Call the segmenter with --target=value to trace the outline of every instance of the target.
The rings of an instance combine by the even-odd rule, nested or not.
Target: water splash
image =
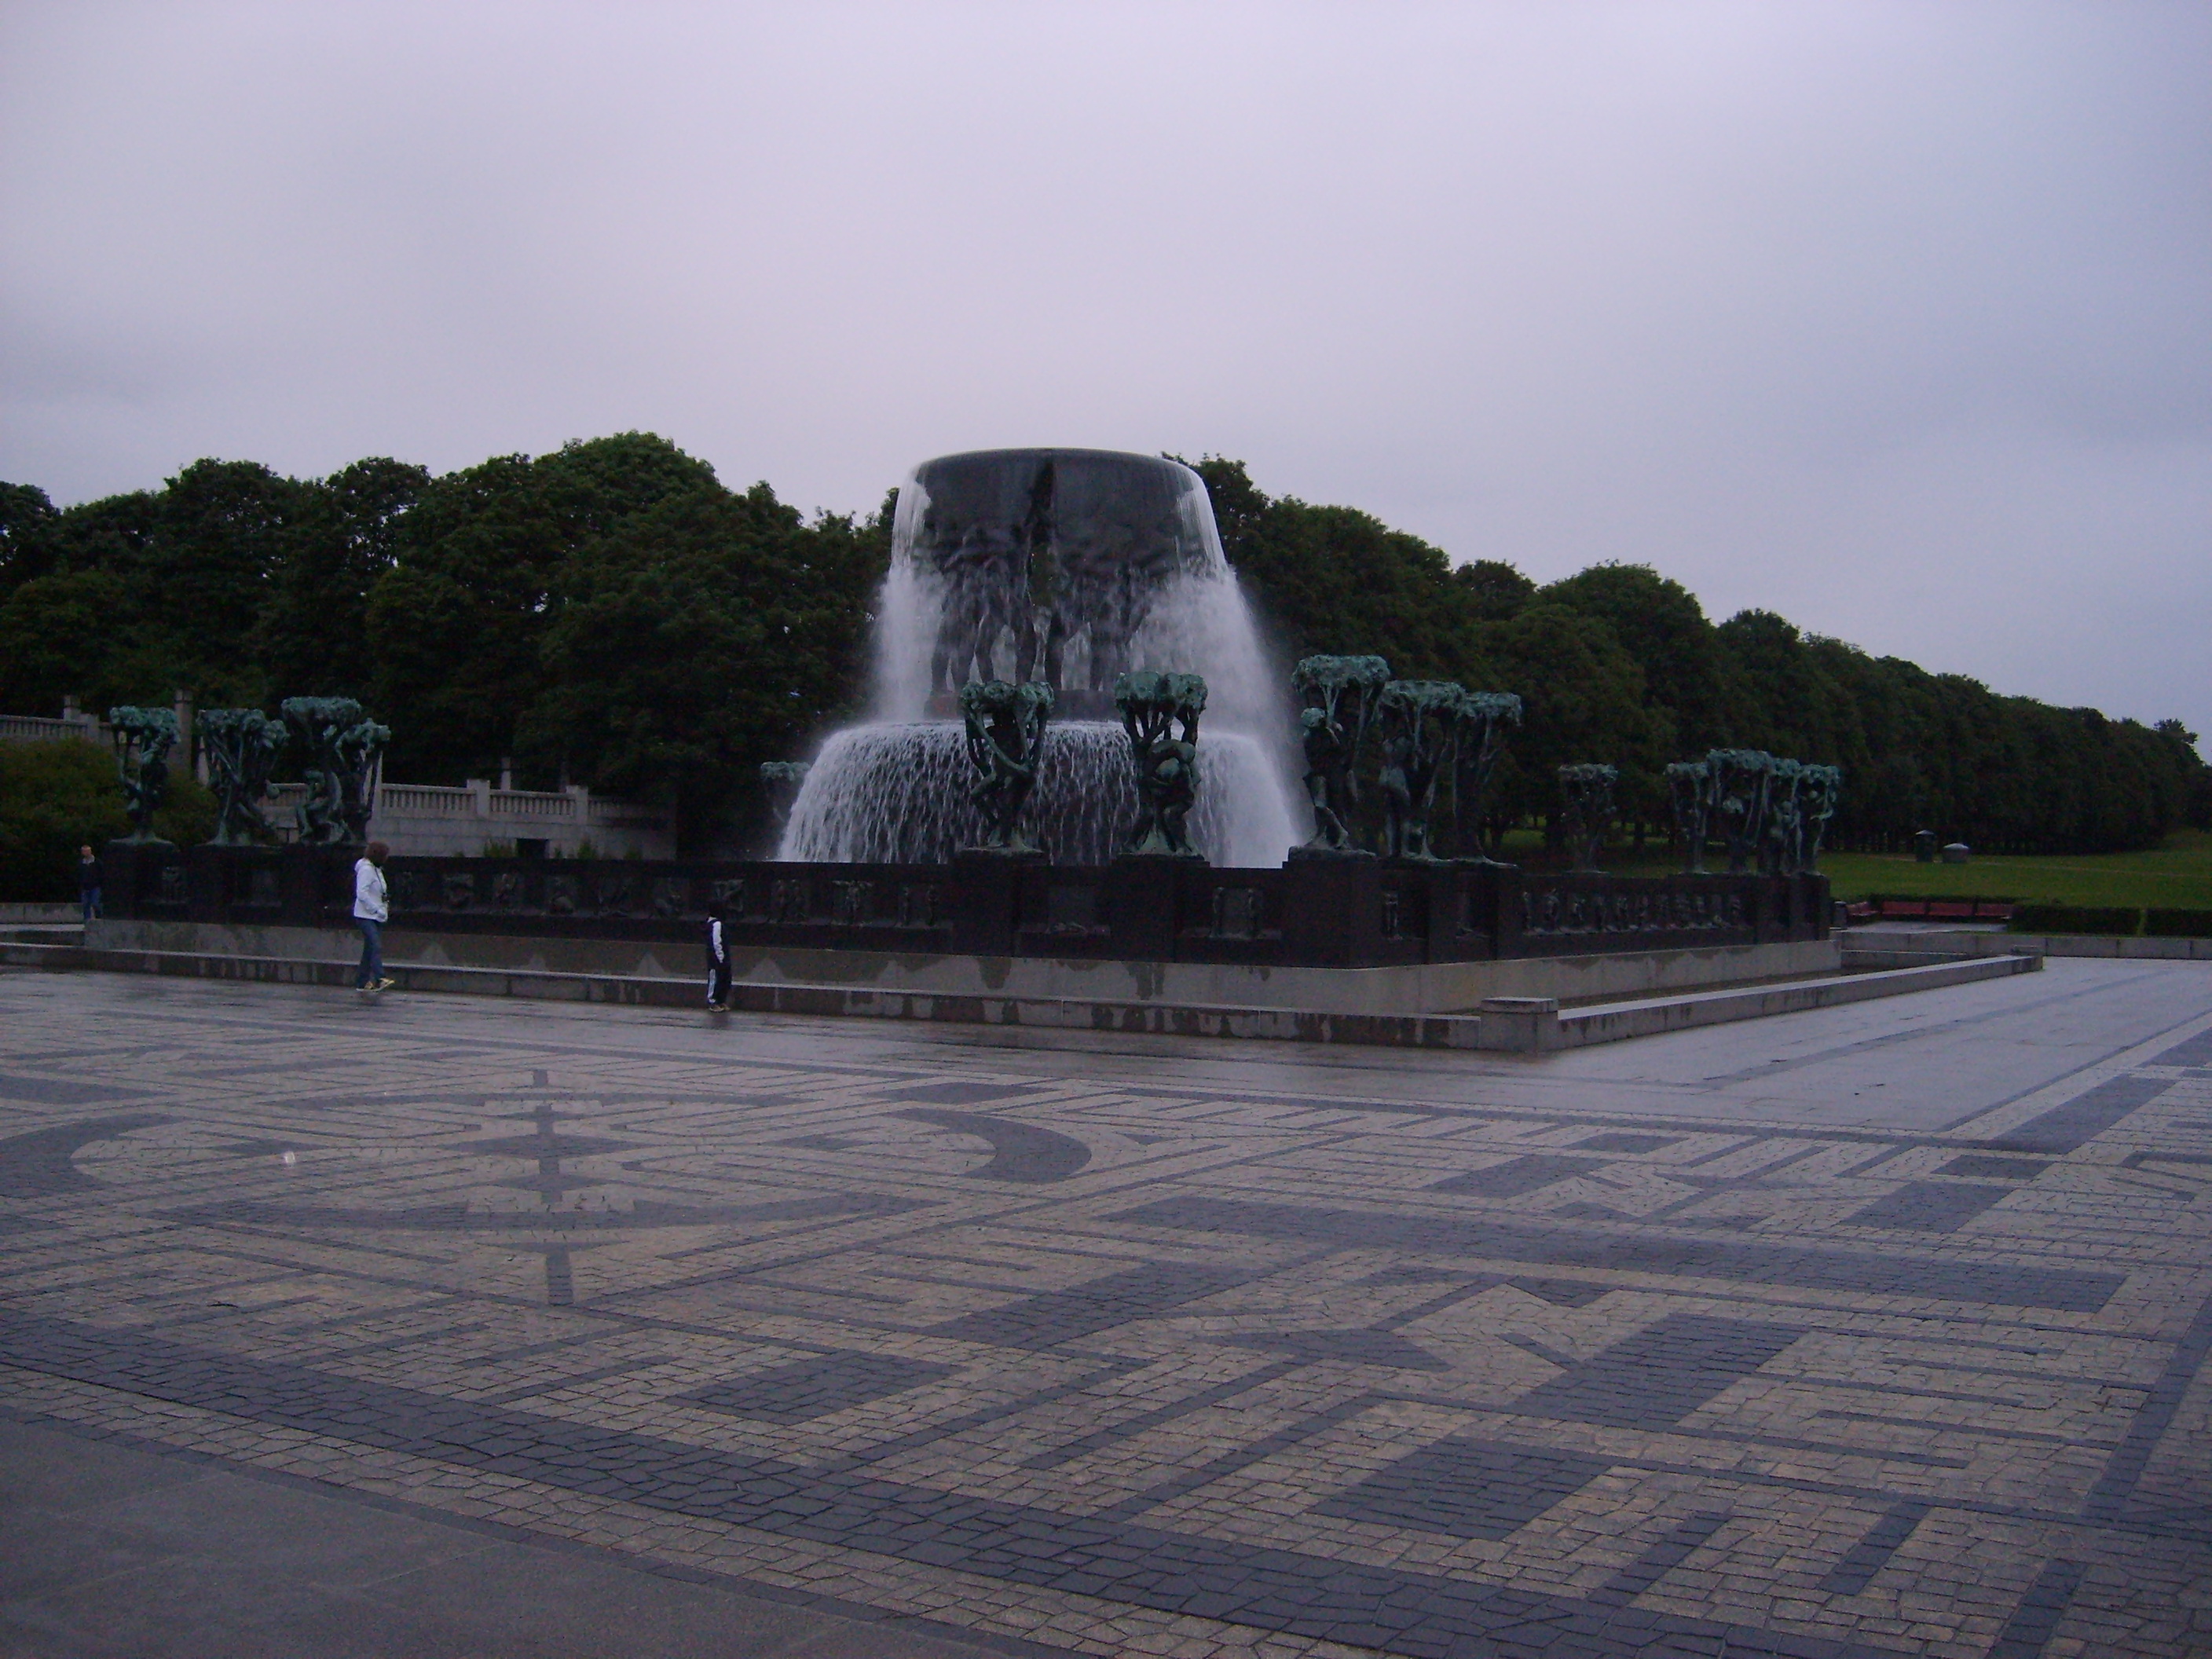
[[[963,728],[954,721],[870,723],[839,731],[828,740],[793,809],[780,857],[800,861],[922,863],[941,861],[980,839],[982,819],[969,798],[976,779],[966,757]],[[1030,835],[1057,863],[1106,863],[1121,850],[1138,810],[1130,744],[1121,727],[1107,722],[1079,721],[1048,726],[1038,782],[1024,820]],[[1225,866],[1279,865],[1295,830],[1267,756],[1256,741],[1243,734],[1202,732],[1200,745],[1200,790],[1193,823],[1194,841],[1211,862]]]
[[[1116,854],[1136,809],[1129,748],[1104,693],[1123,667],[1200,672],[1208,683],[1194,840],[1213,863],[1274,866],[1304,836],[1288,694],[1224,556],[1202,481],[1187,467],[1155,458],[1073,449],[981,453],[925,463],[900,489],[891,563],[876,608],[871,722],[830,736],[793,805],[778,857],[802,861],[933,861],[976,839],[981,820],[967,798],[974,783],[950,694],[968,676],[1014,679],[1026,668],[1061,687],[1060,717],[1049,730],[1040,781],[1027,815],[1033,834],[1059,862],[1099,863]]]

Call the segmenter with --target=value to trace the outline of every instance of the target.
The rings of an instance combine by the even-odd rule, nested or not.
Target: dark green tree
[[[275,695],[368,696],[371,690],[371,654],[368,629],[368,599],[375,583],[397,566],[410,514],[431,484],[427,469],[385,458],[361,460],[307,488],[275,580],[256,624],[256,650]]]
[[[1225,555],[1264,615],[1283,634],[1290,655],[1382,653],[1400,678],[1455,679],[1468,684],[1485,684],[1489,667],[1480,654],[1474,628],[1495,602],[1496,573],[1456,583],[1444,552],[1356,508],[1313,506],[1291,498],[1270,499],[1253,486],[1243,463],[1209,456],[1194,465],[1213,500]]]
[[[0,599],[45,570],[46,534],[57,515],[47,494],[38,487],[0,482]]]
[[[489,775],[501,757],[516,754],[519,721],[548,688],[543,647],[557,609],[556,572],[583,545],[674,494],[720,493],[711,468],[652,434],[629,433],[566,447],[544,458],[509,456],[434,480],[406,514],[396,564],[376,580],[368,600],[365,628],[371,659],[372,707],[395,715],[388,772],[422,781],[458,782],[469,775]]]
[[[708,850],[746,815],[762,760],[787,757],[808,732],[853,707],[864,670],[868,604],[886,567],[887,524],[828,518],[809,526],[763,483],[740,495],[700,489],[672,496],[578,550],[556,573],[556,608],[544,643],[544,688],[524,721],[523,748],[542,768],[556,764],[601,789],[674,808],[686,849]]]
[[[1686,588],[1645,565],[1605,562],[1545,586],[1537,598],[1602,621],[1642,669],[1650,701],[1671,714],[1675,744],[1695,753],[1735,743],[1750,710],[1743,681],[1724,653],[1698,600]]]
[[[1550,824],[1559,809],[1557,769],[1563,764],[1607,762],[1621,768],[1620,799],[1654,812],[1660,789],[1659,775],[1674,746],[1671,722],[1664,711],[1648,707],[1644,675],[1605,623],[1559,605],[1538,602],[1506,621],[1482,625],[1481,644],[1488,660],[1496,665],[1497,684],[1523,697],[1524,724],[1514,735],[1493,788],[1499,811],[1515,816],[1540,816]]]

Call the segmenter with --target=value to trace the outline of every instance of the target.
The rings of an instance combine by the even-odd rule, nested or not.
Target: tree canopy
[[[887,562],[891,501],[866,518],[799,515],[763,483],[738,492],[665,439],[634,431],[439,475],[389,458],[368,458],[321,479],[293,480],[250,461],[198,460],[155,489],[56,509],[36,486],[0,483],[0,709],[52,714],[70,692],[95,709],[193,690],[201,702],[264,706],[292,694],[353,696],[394,730],[389,774],[411,782],[458,782],[514,758],[526,784],[578,781],[673,808],[687,848],[723,846],[748,811],[761,760],[788,757],[809,734],[860,705],[870,609]],[[1605,760],[1620,767],[1623,810],[1649,823],[1662,817],[1664,762],[1723,745],[1759,747],[1845,769],[1838,845],[1895,847],[1924,827],[1990,850],[2100,851],[2151,846],[2179,822],[2212,824],[2212,779],[2186,730],[2045,705],[1820,636],[1759,610],[1712,622],[1689,590],[1644,565],[1604,562],[1542,587],[1499,561],[1464,562],[1358,509],[1266,495],[1238,460],[1199,460],[1237,576],[1290,653],[1382,653],[1399,675],[1519,692],[1528,710],[1497,791],[1502,811],[1549,815],[1558,764]]]
[[[291,695],[352,696],[393,729],[388,774],[412,782],[456,783],[514,759],[526,784],[581,781],[676,809],[684,844],[711,847],[744,806],[760,760],[784,757],[804,735],[857,701],[866,611],[886,562],[889,520],[825,516],[808,525],[764,483],[732,494],[705,464],[653,434],[630,433],[568,445],[544,457],[503,456],[443,477],[388,458],[368,458],[321,480],[291,481],[251,463],[198,461],[157,492],[137,492],[55,512],[35,488],[0,485],[0,708],[52,714],[68,692],[97,709],[118,702],[167,702],[173,688],[191,688],[202,703],[270,706]]]
[[[1997,695],[1974,680],[1869,653],[1756,609],[1714,623],[1689,590],[1644,565],[1605,562],[1540,588],[1509,565],[1479,561],[1452,567],[1442,550],[1360,512],[1265,495],[1240,462],[1209,457],[1194,464],[1214,495],[1226,556],[1290,654],[1377,653],[1403,678],[1443,678],[1522,695],[1528,714],[1500,778],[1499,800],[1521,814],[1547,814],[1556,803],[1551,769],[1574,761],[1608,761],[1622,768],[1620,804],[1630,817],[1656,823],[1664,813],[1660,768],[1717,746],[1754,747],[1844,769],[1846,785],[1832,843],[1872,848],[1901,848],[1923,827],[1992,851],[2094,852],[2150,847],[2182,821],[2212,828],[2212,776],[2179,721],[2145,724]]]

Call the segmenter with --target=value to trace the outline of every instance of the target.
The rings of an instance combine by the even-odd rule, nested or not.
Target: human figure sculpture
[[[1771,875],[1794,874],[1798,855],[1802,812],[1800,793],[1804,769],[1796,760],[1777,757],[1771,762],[1767,788],[1766,815],[1760,842],[1759,867],[1762,873]]]
[[[769,811],[770,843],[781,845],[793,807],[811,769],[806,762],[772,761],[761,763],[759,772]]]
[[[1037,779],[1047,724],[1055,702],[1053,687],[1037,680],[1015,684],[994,680],[966,684],[958,696],[966,724],[967,752],[981,779],[970,797],[983,816],[983,838],[975,851],[1030,854],[1038,850],[1021,833],[1018,821]]]
[[[182,735],[176,715],[171,709],[121,706],[109,709],[107,721],[113,732],[117,748],[119,782],[133,831],[125,840],[136,843],[160,843],[152,828],[154,816],[166,797],[168,778],[167,757]]]
[[[1423,862],[1437,861],[1431,845],[1430,823],[1439,774],[1454,764],[1460,731],[1460,712],[1467,694],[1455,682],[1393,680],[1383,687],[1376,703],[1383,730],[1383,761],[1380,778],[1385,811],[1383,856]]]
[[[1709,751],[1705,763],[1711,772],[1710,811],[1727,846],[1730,874],[1747,873],[1759,851],[1765,824],[1768,785],[1775,758],[1762,750],[1718,749]]]
[[[1198,784],[1197,752],[1198,720],[1206,702],[1206,683],[1196,674],[1138,671],[1120,675],[1114,684],[1114,700],[1131,742],[1139,805],[1139,816],[1130,835],[1127,852],[1135,856],[1200,857],[1188,836],[1188,818],[1195,804]]]
[[[1378,656],[1312,656],[1301,660],[1292,673],[1292,684],[1308,701],[1300,715],[1301,740],[1307,763],[1304,781],[1315,814],[1316,834],[1297,852],[1318,855],[1370,856],[1358,846],[1352,821],[1358,805],[1358,761],[1373,713],[1376,693],[1389,680],[1388,663]]]
[[[1602,763],[1562,765],[1559,769],[1565,821],[1575,872],[1599,873],[1597,860],[1614,815],[1614,789],[1618,778],[1617,768]]]
[[[1354,844],[1351,830],[1331,804],[1333,798],[1349,807],[1353,791],[1351,762],[1352,744],[1341,724],[1331,720],[1326,708],[1309,707],[1300,712],[1301,744],[1306,765],[1304,779],[1316,823],[1316,834],[1295,853],[1357,857],[1367,855]]]
[[[1180,577],[1203,574],[1219,556],[1201,483],[1188,468],[1161,459],[1078,450],[1042,449],[974,453],[925,462],[901,497],[899,532],[933,590],[939,618],[929,660],[931,695],[951,697],[969,678],[988,680],[1008,665],[1000,656],[1002,641],[1010,642],[1014,678],[1053,684],[1064,706],[1103,696],[1128,664],[1133,643],[1163,593]]]
[[[376,764],[391,734],[388,728],[367,720],[358,702],[343,697],[293,697],[283,700],[279,708],[290,735],[307,750],[309,763],[303,774],[307,792],[296,813],[301,842],[312,845],[360,844],[374,810],[369,791]]]
[[[1707,763],[1702,761],[1670,763],[1664,770],[1677,834],[1683,846],[1683,874],[1703,874],[1705,847],[1711,814],[1712,770]]]
[[[374,815],[374,786],[379,762],[392,734],[388,727],[364,718],[338,734],[332,745],[337,769],[338,811],[346,844],[361,845],[366,842],[368,824]]]
[[[283,725],[256,708],[210,708],[198,713],[196,722],[218,809],[212,845],[249,846],[268,842],[272,833],[261,808],[284,737]]]
[[[1805,766],[1800,788],[1800,817],[1795,869],[1800,873],[1817,874],[1819,855],[1827,826],[1838,807],[1843,775],[1840,767],[1815,764]]]
[[[1507,729],[1522,724],[1522,702],[1516,693],[1472,690],[1463,695],[1458,711],[1457,763],[1454,779],[1454,808],[1459,832],[1460,861],[1504,868],[1514,867],[1491,856],[1484,846],[1484,811],[1497,763],[1503,755]]]

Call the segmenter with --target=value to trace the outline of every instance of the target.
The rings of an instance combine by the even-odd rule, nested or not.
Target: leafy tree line
[[[760,760],[782,757],[852,703],[863,680],[867,609],[888,559],[888,516],[804,518],[763,483],[737,492],[665,439],[629,432],[533,458],[507,456],[441,477],[390,459],[368,459],[321,480],[292,480],[254,463],[201,460],[158,489],[55,510],[39,489],[0,484],[0,709],[51,714],[73,691],[94,709],[194,690],[201,706],[263,706],[295,694],[352,696],[393,730],[386,775],[409,782],[458,783],[512,758],[526,787],[574,781],[673,808],[684,844],[703,851],[748,810]]]
[[[2151,848],[2179,823],[2212,828],[2212,777],[2179,720],[2143,724],[1996,694],[1978,683],[1808,634],[1772,612],[1749,610],[1715,624],[1689,590],[1645,566],[1605,562],[1540,588],[1510,565],[1479,561],[1454,568],[1443,551],[1356,510],[1264,495],[1241,463],[1211,457],[1194,465],[1208,483],[1229,558],[1292,654],[1380,653],[1402,678],[1437,678],[1522,695],[1528,719],[1499,774],[1499,807],[1510,818],[1552,815],[1557,765],[1602,759],[1622,768],[1620,802],[1640,835],[1666,819],[1663,764],[1720,746],[1747,746],[1844,768],[1845,793],[1831,842],[1869,851],[1901,848],[1923,827],[1991,852],[2102,852]]]
[[[759,761],[786,757],[863,697],[869,612],[888,557],[890,501],[871,516],[802,516],[762,483],[737,492],[664,439],[633,432],[440,475],[383,458],[303,482],[249,462],[198,461],[162,487],[57,510],[35,487],[0,484],[0,710],[52,714],[72,691],[95,709],[194,690],[201,705],[261,705],[290,695],[349,695],[395,731],[386,771],[404,781],[458,782],[513,757],[526,786],[574,781],[673,808],[686,849],[709,850],[751,813]],[[1601,564],[1544,587],[1496,561],[1454,566],[1441,550],[1355,509],[1266,496],[1237,461],[1201,460],[1231,561],[1291,652],[1382,653],[1399,674],[1520,692],[1528,716],[1500,778],[1502,811],[1548,817],[1558,764],[1603,758],[1623,767],[1623,806],[1644,827],[1663,818],[1663,763],[1720,744],[1753,745],[1846,769],[1841,844],[1893,848],[1924,826],[1991,850],[2100,851],[2153,846],[2177,822],[2212,820],[2212,779],[2184,730],[2053,708],[1814,635],[1759,611],[1712,623],[1688,590],[1643,566]]]

